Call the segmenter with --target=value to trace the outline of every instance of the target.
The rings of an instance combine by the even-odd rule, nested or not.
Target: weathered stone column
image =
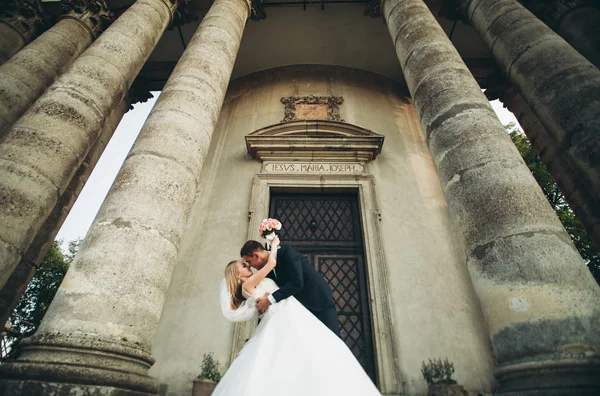
[[[9,59],[16,53],[34,39],[46,29],[46,21],[42,14],[39,4],[36,0],[4,0],[0,8],[0,66]]]
[[[64,222],[103,152],[126,111],[129,111],[129,100],[125,99],[112,111],[98,139],[75,174],[68,187],[61,196],[58,202],[6,283],[0,290],[0,323],[5,323],[21,297],[34,274],[44,258]]]
[[[562,17],[555,28],[556,32],[575,48],[579,52],[597,67],[600,68],[600,9],[596,6],[590,5],[573,9]]]
[[[110,191],[37,334],[26,343],[18,361],[13,364],[3,364],[0,370],[6,380],[0,381],[0,390],[23,394],[43,388],[101,390],[113,389],[115,394],[126,389],[149,393],[157,391],[153,381],[146,374],[153,361],[149,353],[182,237],[198,186],[198,181],[229,81],[246,21],[250,12],[250,3],[242,0],[215,0],[171,75]],[[43,373],[53,373],[51,378]]]
[[[592,64],[524,7],[515,0],[461,0],[465,17],[490,48],[496,60],[509,79],[565,154],[565,158],[583,181],[596,201],[600,201],[600,120],[600,70]]]
[[[600,7],[597,0],[521,0],[521,3],[542,21],[563,38],[592,63],[600,68]]]
[[[592,242],[600,248],[600,202],[594,199],[584,182],[572,168],[566,159],[561,149],[551,137],[524,100],[513,88],[509,88],[500,98],[509,110],[514,113],[530,142],[544,164],[557,183],[567,202],[584,225]]]
[[[91,0],[86,8],[75,5],[69,5],[70,10],[62,17],[60,21],[15,55],[0,67],[0,137],[2,137],[17,120],[46,89],[50,84],[70,66],[108,25],[114,16],[107,8],[103,0]]]
[[[600,335],[597,331],[600,320],[600,290],[510,139],[463,61],[422,0],[383,0],[382,9],[391,35],[448,203],[449,210],[465,241],[468,268],[485,316],[498,363],[497,375],[501,393],[525,395],[532,394],[554,395],[560,387],[566,394],[591,394],[600,389],[600,374],[599,359]]]
[[[172,19],[174,6],[167,0],[138,0],[109,27],[34,104],[13,126],[3,138],[0,148],[0,225],[0,283],[0,287],[4,284],[57,202],[98,137],[107,117],[123,97],[164,31]]]

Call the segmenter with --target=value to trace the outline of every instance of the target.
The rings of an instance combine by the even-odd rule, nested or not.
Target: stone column
[[[563,38],[592,63],[600,69],[600,9],[597,0],[521,0],[521,2],[535,15],[559,35]]]
[[[600,10],[597,5],[593,6],[589,6],[577,8],[572,10],[561,18],[556,28],[556,32],[575,48],[579,52],[597,67],[600,68]]]
[[[6,283],[0,290],[0,323],[5,323],[16,306],[31,279],[44,258],[64,222],[103,152],[126,111],[129,111],[129,100],[125,99],[112,111],[98,139],[75,174],[68,187],[61,196],[58,202]]]
[[[567,160],[583,181],[596,201],[600,201],[600,110],[600,70],[586,59],[542,22],[515,0],[461,0],[465,17],[490,48],[494,57],[511,82],[522,96],[564,153]]]
[[[86,8],[75,5],[69,5],[70,10],[63,16],[59,22],[15,55],[0,67],[0,139],[18,119],[48,87],[59,76],[70,66],[108,25],[112,19],[113,15],[107,8],[103,0],[91,0]]]
[[[0,287],[4,284],[50,213],[99,135],[106,119],[116,105],[120,102],[166,28],[172,19],[174,6],[166,0],[138,0],[109,27],[34,104],[13,126],[3,138],[0,148],[0,203],[0,257]]]
[[[533,147],[559,187],[569,205],[584,225],[592,242],[600,248],[600,201],[595,200],[583,181],[570,165],[561,149],[551,137],[524,100],[513,88],[509,88],[500,98],[508,109],[514,113]]]
[[[555,395],[560,387],[566,389],[564,394],[592,394],[600,389],[600,370],[597,364],[599,357],[600,335],[597,331],[600,320],[600,290],[510,139],[463,61],[422,0],[384,0],[381,7],[426,137],[453,220],[464,239],[468,268],[485,316],[498,365],[495,375],[500,380],[500,393],[525,395],[534,394]]]
[[[249,2],[241,0],[215,0],[171,75],[110,191],[39,330],[23,347],[20,359],[15,364],[3,364],[0,370],[5,380],[0,381],[0,391],[22,394],[47,387],[63,390],[82,390],[115,394],[120,391],[156,392],[155,382],[146,373],[153,361],[150,351],[182,237],[198,186],[198,181],[224,98],[250,9]]]
[[[39,3],[35,0],[5,0],[0,7],[0,66],[45,30],[47,23],[42,13]]]

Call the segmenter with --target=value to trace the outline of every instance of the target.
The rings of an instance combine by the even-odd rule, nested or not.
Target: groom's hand
[[[271,303],[267,297],[271,294],[267,291],[263,296],[256,299],[256,304],[257,308],[261,314],[265,312],[271,304]]]

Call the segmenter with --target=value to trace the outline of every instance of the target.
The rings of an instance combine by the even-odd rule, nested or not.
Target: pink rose
[[[264,236],[272,233],[276,233],[276,231],[280,231],[282,227],[281,223],[276,219],[271,218],[267,218],[262,221],[259,227],[259,232],[262,237],[266,237]]]

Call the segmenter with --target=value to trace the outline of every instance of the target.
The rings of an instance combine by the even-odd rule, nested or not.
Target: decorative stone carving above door
[[[337,121],[344,122],[340,117],[339,111],[339,107],[344,101],[343,97],[327,96],[318,96],[310,95],[302,97],[285,97],[281,98],[281,103],[285,104],[285,114],[284,119],[280,122],[286,122],[298,120],[307,120],[312,119]]]
[[[384,137],[367,129],[346,123],[327,120],[304,120],[277,124],[263,128],[249,134],[245,138],[248,153],[254,158],[264,161],[311,161],[354,162],[365,163],[373,160],[381,153]]]

